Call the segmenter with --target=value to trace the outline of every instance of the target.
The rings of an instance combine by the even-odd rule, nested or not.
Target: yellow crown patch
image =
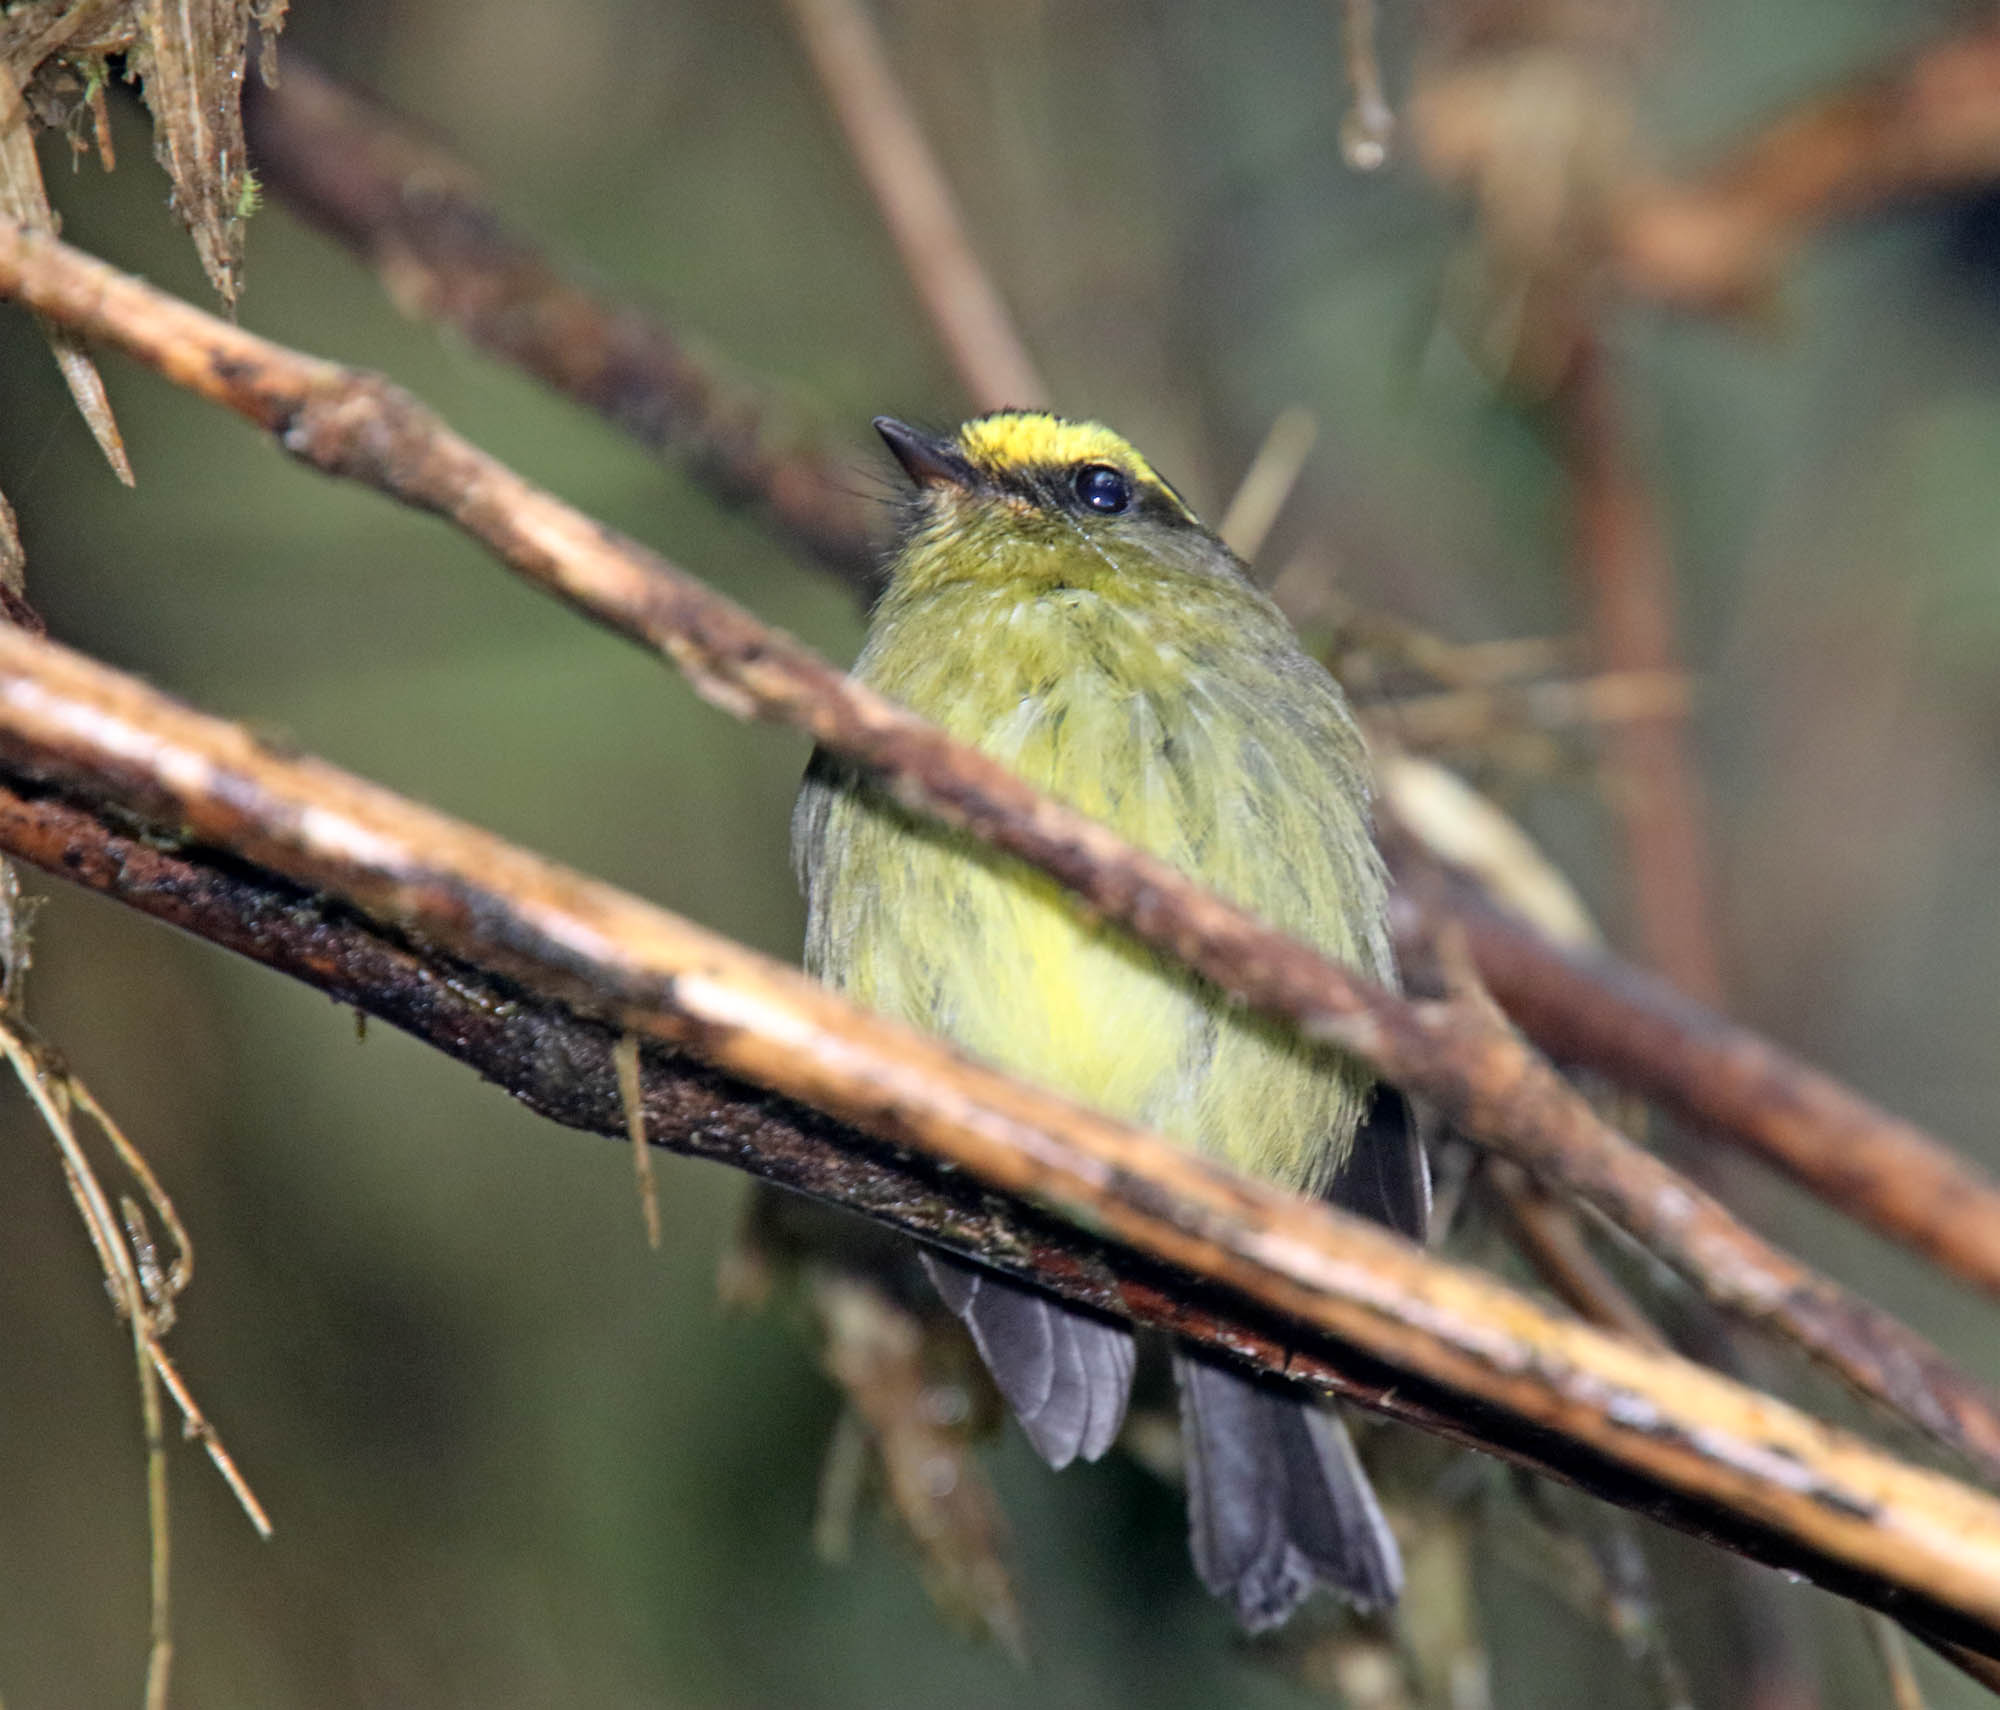
[[[960,448],[972,463],[996,474],[1027,468],[1051,469],[1093,463],[1110,464],[1169,498],[1182,512],[1188,509],[1175,491],[1125,438],[1097,422],[1071,420],[1043,412],[1006,412],[979,417],[964,424],[957,435]]]

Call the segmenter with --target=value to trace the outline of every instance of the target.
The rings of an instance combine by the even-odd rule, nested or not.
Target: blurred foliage
[[[108,905],[55,889],[41,923],[32,1010],[148,1152],[195,1232],[199,1274],[172,1346],[279,1526],[260,1546],[193,1451],[176,1459],[178,1702],[219,1706],[1196,1706],[1300,1703],[1300,1689],[1247,1654],[1187,1568],[1179,1497],[1124,1459],[1051,1477],[1007,1434],[985,1456],[1007,1516],[1033,1675],[942,1626],[894,1529],[864,1510],[845,1566],[818,1562],[809,1540],[836,1399],[787,1315],[727,1316],[713,1287],[746,1187],[727,1173],[663,1159],[664,1258],[646,1251],[622,1149],[536,1123],[441,1058]],[[1621,312],[1611,323],[1677,549],[1737,1009],[1880,1098],[2000,1164],[1991,1019],[2000,963],[1992,878],[2000,821],[2000,193],[1923,205],[1820,241],[1753,328]],[[1464,641],[1562,632],[1572,623],[1559,471],[1534,413],[1502,397],[1442,322],[1461,222],[1407,158],[1363,178],[1341,164],[1340,17],[1326,0],[1235,7],[877,0],[897,61],[1062,406],[1114,420],[1215,516],[1276,412],[1304,404],[1323,433],[1264,563],[1325,559],[1350,593]],[[798,941],[785,828],[803,743],[711,713],[659,666],[516,585],[443,527],[304,473],[245,430],[114,359],[105,371],[140,484],[115,486],[27,319],[0,312],[0,485],[18,510],[30,591],[61,639],[788,957]],[[285,38],[454,137],[518,223],[855,435],[877,410],[948,422],[960,405],[776,7],[617,0],[300,0]],[[15,1096],[0,1111],[0,1689],[10,1710],[133,1702],[145,1654],[144,1490],[130,1362],[46,1148]],[[241,318],[256,331],[396,376],[492,452],[838,655],[861,633],[846,597],[595,421],[394,313],[363,271],[273,205],[252,220]],[[1677,6],[1634,37],[1634,145],[1667,162],[1703,159],[1759,114],[1953,24],[1951,7],[1866,0]],[[1494,1703],[1644,1705],[1647,1677],[1508,1527],[1474,1559]],[[112,91],[113,175],[45,136],[41,163],[69,239],[203,302],[210,299],[128,90]],[[1772,1185],[1756,1217],[1995,1377],[1991,1316],[1913,1264]],[[1515,804],[1617,928],[1620,894],[1597,799],[1573,779],[1516,781]],[[1695,1546],[1647,1533],[1666,1622],[1708,1702],[1728,1646],[1714,1637],[1717,1576]],[[1852,1613],[1802,1591],[1829,1707],[1879,1702],[1879,1681]],[[1493,1470],[1431,1454],[1416,1496],[1465,1516],[1511,1500]],[[1391,4],[1381,30],[1392,97],[1424,45],[1417,9]],[[1918,1662],[1934,1706],[1978,1696],[1925,1657]],[[1365,1657],[1313,1665],[1355,1687]]]

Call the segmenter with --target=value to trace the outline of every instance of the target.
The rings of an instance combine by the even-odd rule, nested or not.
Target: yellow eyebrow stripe
[[[1040,412],[1015,412],[977,418],[964,424],[958,435],[961,449],[975,465],[997,472],[1023,468],[1061,468],[1096,462],[1116,466],[1180,505],[1171,488],[1128,441],[1100,423],[1072,420]]]

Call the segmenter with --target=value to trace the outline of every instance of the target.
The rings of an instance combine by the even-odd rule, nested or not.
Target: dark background
[[[177,1702],[190,1706],[1279,1706],[1300,1696],[1245,1655],[1186,1567],[1178,1499],[1122,1461],[1050,1478],[1012,1434],[991,1449],[1040,1667],[1029,1676],[939,1625],[894,1531],[871,1522],[850,1567],[816,1563],[807,1536],[834,1399],[790,1313],[729,1317],[712,1284],[747,1184],[723,1170],[663,1159],[664,1254],[645,1249],[623,1149],[538,1122],[443,1058],[109,904],[56,889],[41,917],[32,1014],[150,1155],[196,1235],[199,1278],[171,1347],[279,1526],[259,1545],[195,1450],[174,1455]],[[1814,245],[1757,325],[1726,326],[1631,309],[1610,322],[1677,556],[1733,1008],[1881,1100],[1996,1164],[1994,997],[2000,983],[2000,201],[1959,198],[1872,220]],[[1277,410],[1304,403],[1324,431],[1266,566],[1325,542],[1350,592],[1464,641],[1573,627],[1560,472],[1538,417],[1471,363],[1439,314],[1461,224],[1411,162],[1360,178],[1341,165],[1342,71],[1334,6],[878,1],[901,70],[1062,408],[1119,425],[1213,518]],[[0,311],[0,484],[19,509],[33,595],[57,636],[179,693],[791,958],[800,932],[785,835],[804,744],[702,708],[669,670],[519,586],[445,527],[297,469],[251,431],[113,358],[104,366],[140,480],[129,494],[102,467],[27,319]],[[964,406],[776,5],[299,0],[287,39],[449,134],[521,227],[795,400],[856,452],[857,482],[884,482],[864,425],[879,410],[946,423]],[[0,1689],[9,1710],[135,1702],[145,1659],[145,1501],[131,1363],[44,1135],[13,1094],[0,1107]],[[394,311],[367,272],[274,203],[252,222],[244,325],[309,350],[391,373],[499,457],[843,659],[862,626],[848,595],[597,421]],[[1632,88],[1640,137],[1666,161],[1697,161],[1771,109],[1953,24],[1954,8],[1851,0],[1708,1],[1652,21]],[[1614,1641],[1505,1538],[1481,1543],[1479,1582],[1495,1703],[1647,1703]],[[118,92],[118,172],[43,150],[68,239],[208,304],[130,93]],[[1755,1218],[1997,1378],[1991,1310],[1792,1195],[1761,1187]],[[1620,932],[1624,896],[1601,798],[1584,767],[1497,783]],[[1883,1702],[1853,1613],[1799,1591],[1830,1706]],[[1686,1658],[1707,1686],[1714,1558],[1665,1546],[1662,1601]],[[1392,7],[1384,48],[1397,85],[1419,25]],[[1924,1661],[1934,1706],[1976,1702],[1976,1689]]]

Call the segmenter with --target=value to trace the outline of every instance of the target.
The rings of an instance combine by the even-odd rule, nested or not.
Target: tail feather
[[[1284,1623],[1317,1583],[1323,1582],[1363,1609],[1387,1608],[1401,1593],[1402,1569],[1399,1552],[1344,1428],[1329,1410],[1251,1382],[1240,1374],[1180,1352],[1174,1357],[1181,1398],[1192,1556],[1208,1590],[1233,1605],[1244,1628],[1257,1633]]]
[[[922,1255],[927,1271],[948,1307],[965,1323],[985,1363],[1034,1447],[1051,1466],[1060,1469],[1075,1459],[1096,1460],[1108,1450],[1123,1424],[1137,1352],[1130,1329],[1068,1307],[1054,1297],[928,1247]]]
[[[1186,1460],[1191,1554],[1208,1590],[1232,1605],[1245,1629],[1258,1633],[1282,1624],[1319,1583],[1366,1610],[1394,1604],[1403,1586],[1400,1554],[1343,1425],[1331,1411],[1180,1350],[1175,1355]],[[1101,1456],[1119,1434],[1132,1382],[1136,1345],[1129,1329],[1069,1307],[1051,1295],[937,1250],[925,1249],[922,1260],[947,1306],[965,1323],[988,1369],[1036,1450],[1054,1467]]]

